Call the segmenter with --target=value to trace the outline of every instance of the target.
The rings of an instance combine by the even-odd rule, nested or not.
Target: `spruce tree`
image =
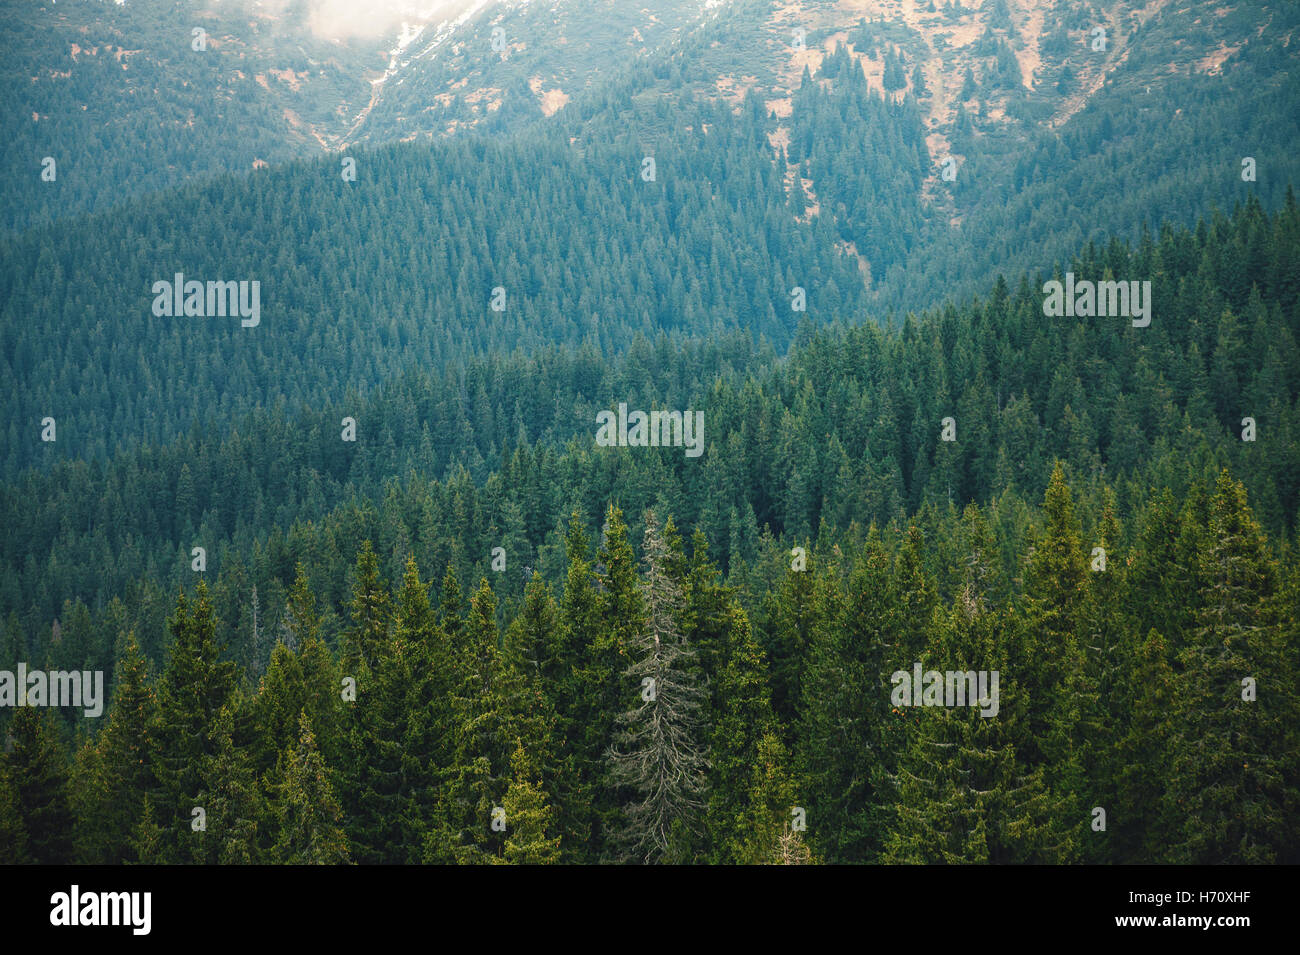
[[[123,654],[115,670],[116,684],[106,726],[95,741],[87,745],[81,771],[78,775],[74,803],[76,807],[81,859],[90,864],[118,864],[134,861],[131,843],[132,835],[143,813],[144,801],[153,781],[154,744],[150,734],[156,703],[154,691],[148,684],[148,666],[132,631],[127,637]]]
[[[69,766],[66,748],[59,734],[53,714],[45,708],[26,706],[15,709],[8,731],[13,738],[12,749],[3,756],[3,771],[12,789],[21,829],[25,836],[27,860],[40,865],[65,864],[74,861],[73,837],[75,821],[69,801]],[[19,829],[10,821],[10,829]]]
[[[1051,852],[1057,839],[1052,823],[1052,804],[1041,767],[1027,765],[1015,748],[1025,722],[1025,699],[1015,682],[1017,668],[1007,647],[1010,624],[1000,611],[985,608],[968,580],[942,621],[931,630],[931,642],[922,659],[923,668],[969,676],[987,673],[989,700],[966,698],[967,705],[904,707],[902,725],[907,737],[896,771],[898,799],[896,822],[888,832],[883,860],[893,863],[1016,863],[1034,861]],[[993,671],[999,673],[996,698],[991,683]],[[966,682],[964,692],[975,693],[977,688]]]
[[[464,610],[462,594],[453,566],[449,563],[446,567],[442,583],[438,611],[438,620],[444,631],[454,640],[458,638],[462,628]]]
[[[568,792],[575,772],[575,755],[555,744],[561,726],[556,703],[562,686],[561,641],[557,625],[558,607],[540,576],[535,573],[525,589],[524,605],[507,630],[503,652],[503,662],[510,674],[512,691],[516,697],[512,704],[520,729],[519,746],[527,739],[532,750],[526,754],[529,765],[541,785],[552,814]],[[557,823],[552,822],[552,828],[559,832]]]
[[[621,510],[611,504],[606,511],[603,540],[597,551],[596,584],[598,589],[594,618],[583,625],[590,637],[576,674],[588,717],[581,746],[585,756],[593,761],[587,766],[597,785],[591,792],[592,814],[591,848],[596,859],[605,859],[621,851],[614,843],[614,836],[622,827],[619,810],[624,795],[618,792],[620,783],[609,774],[608,747],[617,729],[617,721],[628,700],[623,675],[631,659],[632,648],[644,633],[645,619],[644,598],[637,574],[636,561]]]
[[[775,722],[770,704],[766,662],[762,651],[753,637],[747,616],[737,603],[730,610],[727,643],[721,652],[722,663],[714,695],[714,718],[710,734],[711,763],[706,829],[711,862],[736,863],[751,834],[754,810],[751,806],[753,773],[759,759],[759,745],[765,735],[774,732]]]
[[[588,540],[577,513],[572,514],[566,538],[567,570],[558,616],[559,679],[554,698],[557,719],[554,739],[556,750],[568,760],[572,770],[561,775],[557,803],[557,818],[564,861],[593,861],[599,848],[593,845],[594,800],[604,793],[606,730],[600,716],[604,689],[599,671],[591,667],[590,648],[594,646],[603,625],[600,602],[588,556]]]
[[[201,758],[199,774],[200,788],[194,804],[203,810],[203,827],[196,831],[191,820],[190,837],[180,848],[181,858],[204,864],[245,865],[262,861],[263,854],[259,841],[259,823],[265,816],[263,796],[258,788],[251,759],[245,749],[236,744],[233,737],[237,705],[233,700],[220,710],[214,719],[206,745],[207,754]]]
[[[346,837],[341,827],[342,812],[335,796],[307,714],[304,710],[299,717],[299,740],[285,758],[286,767],[276,800],[278,827],[271,856],[278,862],[295,865],[321,865],[344,864],[350,861]]]
[[[1151,864],[1169,861],[1169,849],[1179,824],[1164,796],[1167,785],[1168,757],[1173,725],[1174,699],[1174,677],[1165,640],[1157,631],[1152,630],[1140,647],[1140,652],[1123,671],[1121,693],[1128,719],[1124,734],[1115,749],[1116,797],[1112,807],[1108,809],[1110,824],[1115,830],[1114,862]]]
[[[0,758],[0,865],[15,865],[30,862],[27,853],[27,834],[18,801],[17,788],[11,779],[6,758]]]
[[[812,556],[805,551],[803,558],[805,564],[798,569],[789,568],[781,578],[777,589],[769,594],[765,604],[766,633],[765,646],[770,663],[772,687],[772,707],[786,733],[792,732],[802,694],[802,684],[814,622],[813,589],[817,568]]]
[[[705,806],[705,776],[708,766],[700,736],[699,711],[704,698],[689,668],[692,650],[679,633],[677,620],[683,598],[680,588],[667,572],[671,554],[652,511],[646,513],[643,561],[645,566],[642,594],[644,616],[628,642],[632,663],[622,672],[625,695],[635,694],[640,703],[618,717],[619,731],[609,753],[612,781],[630,795],[630,802],[623,807],[623,823],[616,840],[624,860],[647,863],[688,861]]]
[[[810,831],[819,855],[834,863],[874,861],[879,852],[893,802],[890,775],[898,744],[895,718],[891,715],[888,655],[905,644],[897,629],[901,618],[888,555],[873,528],[852,573],[846,596],[834,568],[825,567],[816,579],[814,599],[816,620],[804,672],[797,733],[796,763],[801,774]]]
[[[511,781],[511,754],[521,744],[537,764],[548,749],[546,715],[537,711],[538,696],[530,696],[526,677],[508,665],[499,647],[495,596],[484,577],[471,601],[464,629],[465,649],[461,662],[460,681],[453,694],[455,737],[455,752],[447,781],[446,817],[450,825],[450,850],[457,862],[487,862],[502,859],[505,847],[504,831],[492,825]]]
[[[215,758],[224,736],[217,729],[218,718],[235,691],[235,664],[222,659],[217,639],[215,616],[205,583],[200,581],[192,604],[181,591],[169,626],[174,639],[167,662],[157,687],[157,705],[150,734],[156,745],[153,767],[156,784],[151,794],[158,820],[167,832],[161,843],[166,858],[181,861],[192,857],[191,823],[193,807],[199,806],[206,761]]]
[[[747,800],[746,821],[742,828],[743,838],[735,857],[736,862],[742,864],[808,864],[816,861],[804,836],[806,820],[788,767],[788,756],[779,736],[769,728],[758,740],[751,770],[751,785]]]
[[[380,574],[378,558],[369,540],[364,540],[356,560],[352,599],[350,603],[351,621],[343,636],[342,670],[346,674],[351,674],[362,663],[372,668],[387,636],[387,628],[391,613],[389,592]]]
[[[172,856],[168,844],[169,832],[156,819],[151,797],[146,795],[143,801],[143,808],[139,819],[132,831],[130,839],[130,853],[136,863],[152,865],[167,863]]]
[[[1081,746],[1097,744],[1094,739],[1084,743],[1077,731],[1087,714],[1094,711],[1096,689],[1083,657],[1084,634],[1091,611],[1089,603],[1089,572],[1070,492],[1059,461],[1055,466],[1044,496],[1044,526],[1034,543],[1023,570],[1025,607],[1016,644],[1017,653],[1008,669],[1018,675],[1018,689],[1027,698],[1028,718],[1016,747],[1030,769],[1043,768],[1056,808],[1054,824],[1057,835],[1043,861],[1072,862],[1091,833],[1088,810],[1095,805],[1084,769]]]
[[[1171,861],[1196,864],[1259,864],[1294,858],[1296,792],[1285,784],[1294,778],[1297,714],[1295,681],[1283,648],[1276,604],[1277,573],[1262,532],[1248,506],[1244,487],[1224,471],[1219,475],[1210,504],[1207,543],[1201,555],[1201,576],[1204,582],[1196,625],[1188,646],[1180,653],[1181,672],[1175,678],[1175,715],[1166,791],[1170,810],[1182,823],[1171,850]]]
[[[524,603],[519,616],[508,631],[507,638],[513,654],[520,662],[529,678],[545,689],[549,697],[556,693],[561,675],[561,653],[559,629],[557,623],[557,607],[548,587],[538,573],[534,573],[525,588]]]
[[[276,830],[277,809],[275,802],[287,768],[282,756],[294,752],[300,738],[300,717],[305,713],[313,728],[313,744],[319,749],[332,780],[337,780],[336,768],[344,762],[340,723],[341,692],[333,658],[320,636],[320,620],[302,563],[298,564],[296,581],[289,595],[281,637],[272,652],[271,661],[252,705],[254,769],[268,798],[267,815],[258,826],[269,849]]]
[[[351,853],[356,862],[394,864],[420,862],[427,837],[441,805],[441,775],[449,762],[449,705],[445,681],[452,679],[446,659],[435,665],[435,654],[447,654],[445,637],[438,628],[429,602],[427,584],[421,580],[414,558],[407,558],[401,588],[392,602],[393,618],[382,621],[386,635],[372,670],[363,668],[355,706],[350,714],[345,748],[343,797]]]
[[[552,834],[555,830],[554,811],[538,778],[537,770],[519,742],[511,758],[512,778],[503,802],[506,830],[503,861],[513,864],[554,864],[560,861],[560,839]]]

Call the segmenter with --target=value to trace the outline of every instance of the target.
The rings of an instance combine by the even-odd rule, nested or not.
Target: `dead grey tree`
[[[647,863],[683,861],[681,854],[692,833],[697,833],[704,806],[705,775],[708,765],[701,742],[700,709],[704,696],[689,665],[695,652],[685,643],[676,620],[684,599],[679,584],[666,574],[669,553],[652,510],[645,517],[642,587],[646,610],[645,621],[632,648],[638,657],[624,672],[630,691],[638,694],[640,704],[618,716],[619,731],[608,755],[613,781],[635,794],[635,801],[624,809],[627,826],[616,840],[626,859]]]

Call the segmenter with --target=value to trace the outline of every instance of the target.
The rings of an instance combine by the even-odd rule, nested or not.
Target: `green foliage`
[[[174,641],[156,690],[157,703],[152,726],[147,732],[155,744],[153,802],[165,834],[162,845],[169,861],[186,861],[210,849],[213,855],[243,851],[235,836],[224,832],[207,840],[205,850],[195,850],[191,826],[194,807],[205,807],[201,795],[217,786],[244,786],[246,781],[225,775],[243,771],[242,758],[232,742],[236,666],[221,657],[215,617],[206,582],[200,582],[191,601],[182,590],[168,625]],[[231,827],[249,821],[228,816],[223,822]]]
[[[276,861],[287,864],[342,864],[350,861],[347,840],[341,827],[342,813],[334,794],[305,710],[300,717],[300,735],[298,743],[290,752],[288,762],[278,795],[278,832],[272,852]]]
[[[155,720],[156,695],[148,681],[148,666],[132,633],[127,638],[124,654],[115,668],[117,682],[105,728],[93,742],[88,741],[78,750],[72,797],[77,816],[77,831],[82,860],[95,865],[134,861],[130,838],[153,782],[153,759],[155,748],[150,732]]]
[[[560,840],[550,835],[554,830],[554,812],[539,782],[534,780],[528,757],[521,744],[516,749],[511,758],[513,777],[503,801],[507,830],[504,851],[504,861],[514,864],[554,864],[560,860]]]
[[[644,555],[645,571],[639,604],[634,610],[629,596],[611,605],[623,609],[629,627],[625,644],[630,663],[618,676],[622,698],[639,697],[639,703],[617,715],[619,730],[609,753],[611,783],[630,796],[623,808],[623,822],[614,837],[622,858],[644,863],[688,862],[705,806],[703,797],[708,764],[703,752],[699,714],[703,697],[690,668],[694,652],[680,632],[677,620],[684,600],[679,583],[671,574],[672,553],[652,511],[645,515]],[[611,510],[611,527],[607,540],[610,584],[622,581],[627,547],[612,522],[619,516]]]
[[[1174,721],[1169,750],[1168,808],[1180,820],[1180,831],[1170,849],[1173,859],[1189,863],[1226,862],[1253,864],[1287,861],[1294,851],[1294,790],[1287,785],[1295,775],[1297,696],[1276,613],[1277,569],[1266,549],[1263,536],[1246,503],[1245,489],[1225,472],[1220,473],[1210,505],[1208,542],[1201,553],[1203,590],[1192,639],[1179,656],[1181,671],[1174,679]]]
[[[256,410],[231,432],[206,427],[154,447],[122,446],[109,460],[53,464],[0,488],[0,650],[8,660],[108,668],[114,698],[102,723],[23,707],[4,714],[14,744],[0,762],[0,850],[8,861],[472,863],[637,860],[684,862],[1297,862],[1297,814],[1297,506],[1300,502],[1300,286],[1293,280],[1300,216],[1292,200],[1270,216],[1255,201],[1199,227],[1082,249],[1072,267],[1078,277],[1151,275],[1157,317],[1146,330],[1098,320],[1044,320],[1036,283],[995,281],[985,299],[905,318],[899,327],[805,325],[786,357],[736,335],[692,344],[633,336],[617,360],[585,347],[470,360],[453,371],[414,370],[348,403],[375,443],[341,452],[334,439],[343,407]],[[590,423],[614,395],[640,407],[707,408],[706,454],[593,447]],[[1001,671],[1000,709],[892,706],[891,673],[923,668]],[[829,56],[825,90],[808,78],[809,119],[883,107]],[[208,547],[208,572],[195,587],[187,555],[195,540]],[[820,134],[796,162],[842,162]],[[505,541],[509,572],[493,574],[489,554]],[[1260,424],[1256,442],[1240,438],[1246,410]],[[939,438],[947,415],[957,419],[957,442]],[[1107,811],[1107,831],[1090,826],[1094,808]]]
[[[15,838],[13,849],[14,861],[27,861],[44,865],[74,862],[74,819],[69,800],[69,770],[66,750],[52,715],[41,708],[25,707],[16,711],[9,728],[12,739],[2,759],[0,790],[8,790],[8,798],[0,798],[0,822]]]

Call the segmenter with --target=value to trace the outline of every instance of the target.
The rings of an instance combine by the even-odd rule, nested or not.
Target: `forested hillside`
[[[260,166],[319,153],[363,110],[372,91],[366,75],[379,75],[387,59],[383,42],[363,38],[322,39],[307,28],[306,3],[268,5],[179,3],[169,0],[55,2],[51,0],[3,0],[0,4],[0,27],[5,39],[5,57],[0,72],[0,119],[6,134],[0,142],[0,157],[13,174],[0,182],[0,229],[7,231],[109,208],[122,200],[221,173],[249,173]]]
[[[619,141],[578,154],[548,134],[512,145],[469,140],[428,147],[392,147],[356,157],[357,181],[345,182],[335,161],[267,170],[249,180],[228,178],[128,206],[81,223],[34,230],[0,249],[0,267],[13,279],[2,300],[5,374],[31,384],[4,398],[13,423],[1,441],[7,475],[60,456],[103,457],[122,443],[169,440],[197,418],[216,426],[269,401],[268,383],[297,409],[340,400],[414,364],[443,367],[479,353],[592,342],[604,356],[617,352],[638,334],[701,337],[739,327],[785,348],[800,315],[792,310],[791,288],[808,288],[811,310],[828,317],[851,314],[862,289],[856,265],[789,215],[779,167],[762,144],[761,113],[731,123],[728,111],[703,102],[674,120],[696,130],[658,151],[655,182],[641,178],[643,150]],[[244,327],[238,317],[157,317],[152,284],[178,274],[197,281],[259,281],[261,313],[257,327]],[[51,445],[18,421],[63,418],[60,439]]]
[[[957,95],[921,75],[922,87],[886,88],[876,69],[889,60],[892,78],[975,14],[925,12],[923,32],[877,16],[844,30],[810,27],[804,50],[771,51],[773,24],[748,3],[720,9],[709,23],[600,76],[545,122],[500,119],[433,142],[346,149],[326,158],[213,177],[180,167],[140,188],[187,182],[85,217],[71,198],[50,199],[62,219],[0,241],[0,373],[24,384],[1,399],[0,476],[173,440],[195,424],[224,435],[243,416],[283,395],[290,417],[350,400],[414,365],[451,368],[489,352],[500,357],[589,343],[602,358],[615,358],[638,335],[703,340],[736,328],[784,353],[799,321],[901,324],[908,311],[983,294],[996,276],[1053,269],[1088,243],[1127,239],[1254,199],[1275,210],[1300,172],[1295,156],[1297,82],[1289,71],[1300,7],[1271,4],[1253,19],[1241,10],[1205,19],[1205,3],[1188,1],[1120,21],[1125,47],[1088,73],[1086,31],[1063,11],[1032,38],[990,5],[983,39],[931,51],[926,70],[971,68]],[[154,285],[179,275],[190,282],[259,282],[260,312],[253,328],[230,316],[156,315]],[[1080,76],[1099,79],[1090,97],[1071,99],[1048,83],[1010,85],[982,72],[1013,39],[1021,53],[1044,46]],[[718,72],[751,54],[771,66],[769,83],[718,95]],[[55,189],[92,189],[98,205],[136,192],[68,175],[23,186],[25,201]],[[85,161],[133,162],[127,141],[78,148]],[[202,138],[177,147],[222,169],[221,150]],[[42,441],[36,424],[49,416],[59,425],[58,441]],[[75,97],[56,112],[76,117]]]
[[[1293,70],[1300,6],[1243,4],[1211,11],[1190,3],[1169,3],[1131,32],[1118,63],[1085,101],[1076,96],[1064,98],[1077,112],[1055,117],[1044,128],[1031,122],[1042,110],[1017,111],[1013,92],[1001,122],[990,117],[987,80],[974,83],[975,97],[958,109],[951,149],[962,158],[951,189],[953,220],[932,219],[922,254],[911,257],[879,290],[879,304],[913,308],[937,288],[956,298],[979,293],[989,271],[1048,270],[1090,241],[1105,242],[1113,237],[1136,239],[1144,226],[1157,229],[1160,223],[1193,225],[1213,208],[1226,210],[1254,194],[1273,209],[1300,175],[1292,146],[1300,135],[1300,120],[1293,106],[1300,94],[1300,79]],[[1100,55],[1063,30],[1042,43],[1071,51],[1072,61]],[[1065,80],[1068,90],[1081,80]]]
[[[1300,864],[1300,152],[1300,5],[1279,0],[374,0],[2,1],[0,210],[0,864],[961,863]]]
[[[114,700],[102,721],[29,708],[13,710],[0,788],[0,830],[8,861],[409,862],[699,861],[1296,862],[1299,573],[1294,555],[1300,414],[1300,213],[1291,195],[1272,216],[1253,202],[1198,226],[1082,250],[1066,268],[1081,278],[1151,276],[1153,320],[1045,318],[1040,276],[995,283],[979,301],[929,312],[896,327],[803,328],[786,358],[737,333],[689,345],[639,338],[615,361],[591,347],[469,362],[461,371],[413,370],[371,393],[292,417],[281,406],[169,442],[32,472],[4,489],[4,660],[108,670]],[[703,410],[706,452],[595,445],[597,412],[617,406]],[[917,668],[1000,673],[995,719],[974,707],[899,706],[896,677]]]

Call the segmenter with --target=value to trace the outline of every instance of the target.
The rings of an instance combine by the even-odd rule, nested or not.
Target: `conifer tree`
[[[652,511],[645,517],[643,606],[645,615],[628,643],[633,662],[623,672],[625,693],[638,695],[640,703],[618,717],[620,730],[609,753],[612,781],[630,794],[631,802],[623,807],[624,824],[616,839],[624,859],[646,863],[686,861],[699,831],[704,804],[706,760],[700,738],[699,711],[704,697],[689,668],[692,651],[678,631],[677,616],[684,596],[666,570],[671,555]]]
[[[10,777],[7,759],[0,757],[0,865],[16,865],[28,862],[26,831],[19,805],[17,789]]]
[[[340,725],[341,692],[333,658],[320,636],[320,617],[301,562],[286,607],[282,636],[272,652],[270,664],[251,706],[254,738],[254,769],[267,796],[267,814],[258,827],[267,841],[275,838],[278,810],[275,803],[287,767],[282,756],[295,750],[300,738],[300,717],[305,713],[313,728],[313,743],[318,749],[332,781],[337,779],[336,767],[344,762]]]
[[[1138,520],[1134,552],[1141,557],[1125,567],[1123,613],[1134,621],[1134,634],[1148,635],[1153,629],[1162,634],[1181,633],[1186,619],[1187,595],[1181,585],[1176,549],[1181,533],[1179,508],[1172,491],[1166,488],[1142,509]]]
[[[1141,645],[1140,653],[1124,671],[1121,691],[1128,719],[1125,733],[1116,748],[1116,797],[1110,814],[1110,825],[1114,827],[1114,861],[1125,863],[1157,863],[1166,862],[1177,824],[1164,797],[1168,769],[1167,756],[1172,735],[1174,704],[1174,677],[1165,640],[1153,629]]]
[[[1294,673],[1288,666],[1275,606],[1277,574],[1263,535],[1248,506],[1244,487],[1225,471],[1220,472],[1209,507],[1208,541],[1201,555],[1202,600],[1191,640],[1180,656],[1182,671],[1175,678],[1175,711],[1167,792],[1170,811],[1183,823],[1170,852],[1172,862],[1258,864],[1294,858],[1296,852],[1295,793],[1285,782],[1295,778],[1297,708]]]
[[[342,666],[344,673],[353,673],[361,663],[373,668],[377,656],[384,645],[391,613],[389,592],[380,574],[378,558],[369,540],[364,540],[356,561],[352,598],[350,604],[351,622],[344,632]]]
[[[421,580],[414,558],[408,558],[391,621],[383,621],[387,635],[372,670],[363,669],[364,685],[359,679],[357,700],[348,723],[343,794],[351,854],[356,862],[394,864],[419,862],[422,857],[422,848],[441,805],[441,774],[449,763],[447,732],[450,708],[446,692],[448,650],[429,603],[427,584]],[[442,666],[434,662],[437,653],[443,654]]]
[[[539,573],[535,572],[525,588],[524,603],[519,616],[508,632],[508,642],[529,678],[545,689],[548,697],[556,692],[561,675],[560,664],[561,650],[557,619],[557,607],[548,587]]]
[[[588,854],[599,850],[593,843],[593,801],[604,794],[606,729],[599,717],[604,688],[599,682],[600,674],[592,668],[588,649],[594,646],[603,623],[599,593],[595,588],[591,565],[588,559],[588,540],[576,511],[571,518],[566,538],[567,572],[559,610],[558,630],[559,678],[554,700],[557,718],[554,740],[557,753],[565,754],[573,769],[561,776],[557,802],[557,818],[564,861],[590,861]]]
[[[205,583],[200,581],[192,604],[182,590],[169,625],[174,639],[166,665],[157,687],[157,705],[150,735],[156,745],[153,767],[156,785],[152,794],[157,820],[167,830],[162,842],[164,855],[179,862],[192,857],[191,824],[192,812],[205,785],[203,778],[206,761],[215,757],[222,737],[217,728],[218,718],[235,691],[235,664],[222,659],[217,639],[215,616]]]
[[[455,641],[459,636],[463,625],[464,606],[460,587],[453,566],[449,563],[446,568],[443,580],[438,608],[438,620],[444,631]]]
[[[903,736],[894,777],[897,799],[895,822],[886,836],[883,859],[892,863],[990,862],[987,823],[1000,807],[993,803],[1014,776],[1014,751],[1002,744],[999,728],[971,708],[979,702],[967,699],[964,707],[920,706],[919,687],[911,686],[907,703],[892,710],[900,718],[891,728]],[[924,633],[926,644],[913,653],[924,670],[999,670],[999,665],[989,652],[996,643],[994,622],[988,613],[984,587],[989,560],[986,530],[977,509],[969,506],[964,516],[965,545],[961,551],[963,580],[952,609]],[[896,661],[906,679],[913,679],[905,657]]]
[[[709,556],[707,537],[697,528],[692,538],[692,552],[688,560],[682,552],[678,535],[671,517],[664,524],[664,535],[669,554],[667,573],[683,590],[683,604],[678,623],[684,638],[694,651],[700,686],[716,686],[730,644],[734,623],[733,610],[736,594],[732,588],[723,584],[718,569]],[[703,717],[706,722],[712,722],[716,708],[715,694],[710,693]]]
[[[1087,810],[1097,803],[1089,797],[1077,730],[1087,712],[1094,710],[1096,691],[1083,659],[1083,636],[1089,614],[1089,573],[1070,492],[1059,461],[1055,466],[1044,496],[1044,525],[1023,570],[1025,610],[1010,670],[1019,674],[1018,689],[1027,697],[1028,719],[1016,747],[1030,769],[1043,767],[1056,809],[1054,825],[1058,834],[1048,856],[1040,861],[1072,861],[1090,833]]]
[[[644,632],[645,614],[644,599],[637,575],[636,561],[621,510],[611,504],[606,511],[603,540],[597,551],[596,584],[598,588],[594,618],[584,622],[590,639],[577,672],[580,697],[584,702],[588,720],[582,750],[591,761],[589,771],[597,784],[592,791],[592,854],[602,860],[618,851],[612,840],[621,828],[619,782],[611,777],[607,749],[628,699],[622,676],[630,661],[632,649]]]
[[[350,860],[346,837],[340,825],[342,814],[331,785],[306,712],[300,714],[298,743],[285,758],[286,767],[277,800],[278,829],[272,852],[276,862],[295,865],[308,864],[320,865],[345,864]]]
[[[816,861],[804,837],[806,820],[788,769],[788,755],[778,736],[769,728],[758,741],[751,771],[751,786],[747,804],[744,838],[735,859],[739,864],[808,864]]]
[[[938,603],[934,583],[924,568],[924,534],[913,523],[908,529],[891,576],[891,588],[894,594],[893,606],[897,616],[887,620],[890,630],[886,663],[902,667],[910,665],[927,643],[926,636]]]
[[[8,730],[13,739],[12,750],[3,756],[4,773],[12,788],[22,832],[25,833],[26,855],[31,862],[42,865],[65,864],[73,861],[74,818],[69,802],[69,769],[67,753],[51,712],[39,707],[25,706],[15,710]]]
[[[499,647],[495,597],[484,577],[472,600],[465,624],[465,651],[460,672],[461,680],[454,693],[455,754],[448,778],[446,812],[451,826],[452,852],[458,862],[488,862],[504,857],[504,831],[492,826],[493,815],[500,809],[511,779],[511,757],[514,746],[521,745],[536,758],[547,751],[545,718],[531,702],[525,678],[507,664]]]
[[[773,711],[788,732],[793,729],[802,693],[803,672],[808,659],[808,649],[814,624],[813,585],[818,570],[811,556],[805,549],[804,564],[800,569],[789,569],[780,580],[777,590],[770,594],[765,604],[765,617],[768,622],[765,646],[770,663]]]
[[[1096,544],[1089,552],[1089,592],[1081,638],[1083,669],[1080,681],[1080,714],[1071,731],[1085,784],[1084,810],[1117,806],[1117,749],[1123,737],[1127,701],[1120,688],[1122,666],[1141,654],[1131,623],[1123,617],[1124,579],[1128,565],[1120,546],[1121,531],[1116,514],[1115,495],[1109,487],[1102,488],[1102,515],[1098,523]],[[1104,831],[1088,830],[1082,845],[1081,861],[1095,864],[1113,860],[1114,850],[1113,825]]]
[[[560,840],[552,834],[555,826],[553,809],[537,777],[537,771],[519,741],[511,758],[512,779],[503,802],[506,830],[503,861],[513,864],[556,864],[560,859]]]
[[[525,736],[532,747],[526,758],[542,787],[553,815],[568,789],[575,771],[575,755],[556,745],[560,724],[556,701],[562,685],[561,638],[558,632],[558,608],[547,586],[536,572],[525,589],[524,604],[507,630],[502,658],[511,678],[512,691],[517,695],[512,707],[518,715],[521,737],[517,742],[521,745]]]
[[[958,99],[963,102],[969,100],[978,91],[972,70],[968,65],[964,78],[962,87]]]
[[[888,555],[873,529],[852,573],[847,597],[830,567],[818,574],[815,589],[816,621],[804,674],[796,740],[800,748],[796,753],[814,843],[827,862],[864,862],[874,860],[887,827],[883,824],[893,802],[889,779],[897,743],[893,737],[886,655],[899,640],[895,629],[900,618]]]
[[[149,730],[154,721],[155,695],[148,683],[148,667],[132,631],[127,636],[124,651],[115,671],[116,684],[105,727],[96,740],[83,747],[84,757],[77,777],[73,803],[77,811],[80,855],[85,862],[93,864],[119,864],[134,860],[130,839],[143,812],[144,801],[153,781],[152,760],[155,752]]]
[[[146,795],[143,801],[143,808],[139,819],[132,831],[130,839],[130,853],[136,864],[164,864],[171,855],[167,842],[169,832],[156,821],[155,814],[150,796]]]
[[[891,863],[1012,863],[1032,861],[1055,846],[1050,794],[1044,783],[1042,767],[1028,767],[1014,748],[1025,721],[1024,699],[1014,681],[1016,670],[1007,647],[1008,624],[1001,612],[984,608],[969,579],[940,624],[932,629],[931,646],[923,653],[923,668],[958,674],[966,705],[909,707],[903,710],[907,742],[898,760],[896,823],[889,829],[883,859]],[[988,699],[977,697],[977,683],[980,672],[986,673]],[[995,694],[991,680],[994,670],[999,676]]]
[[[232,700],[218,712],[210,730],[210,738],[206,743],[207,754],[201,758],[199,774],[200,786],[194,805],[203,810],[203,828],[196,830],[191,820],[189,841],[181,846],[181,856],[203,864],[252,864],[263,860],[259,841],[258,822],[265,817],[262,795],[257,786],[252,763],[246,751],[234,742],[233,735],[237,704]]]
[[[715,693],[714,718],[710,735],[711,764],[706,829],[711,862],[727,863],[738,862],[743,845],[749,840],[755,810],[751,805],[754,768],[759,761],[759,745],[764,736],[774,731],[775,723],[770,704],[765,657],[753,636],[745,611],[734,603],[729,612],[730,625]]]

